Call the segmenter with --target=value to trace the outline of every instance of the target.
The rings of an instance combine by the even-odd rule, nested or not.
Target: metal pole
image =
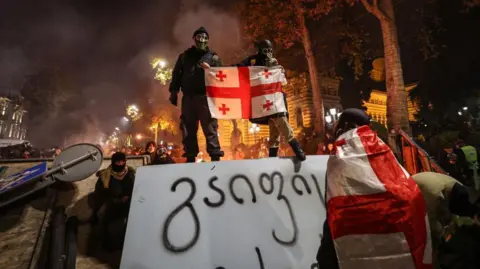
[[[155,132],[154,135],[155,135],[154,138],[155,144],[158,144],[158,122],[155,126],[154,131]]]

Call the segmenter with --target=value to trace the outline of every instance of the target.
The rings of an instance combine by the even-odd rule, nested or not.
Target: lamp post
[[[330,129],[333,129],[333,125],[338,118],[340,117],[341,113],[337,108],[330,108],[327,112],[325,118],[325,122],[328,124],[325,126],[327,134]]]
[[[256,132],[257,134],[260,130],[260,127],[256,124],[252,124],[249,130],[250,134],[253,134],[254,136],[254,144],[256,144]]]

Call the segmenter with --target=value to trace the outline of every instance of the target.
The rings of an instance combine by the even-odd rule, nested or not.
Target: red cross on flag
[[[327,166],[327,219],[332,235],[339,263],[341,269],[376,268],[401,269],[432,269],[432,250],[429,226],[425,202],[419,188],[402,166],[398,162],[388,146],[375,135],[377,134],[367,126],[363,126],[345,133],[335,142],[336,154],[330,157]]]
[[[251,67],[212,67],[205,71],[205,82],[207,89],[208,104],[212,117],[219,119],[250,119],[263,117],[287,111],[283,96],[282,85],[287,83],[281,68],[269,68],[253,66]]]

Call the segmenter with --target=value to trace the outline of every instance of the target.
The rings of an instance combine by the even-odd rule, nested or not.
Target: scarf
[[[128,171],[128,165],[127,167],[126,165],[124,170],[120,172],[116,172],[112,170],[112,166],[110,165],[107,169],[103,170],[101,174],[101,179],[103,183],[105,189],[108,189],[111,177],[112,177],[118,180],[123,180],[123,179],[126,175]]]

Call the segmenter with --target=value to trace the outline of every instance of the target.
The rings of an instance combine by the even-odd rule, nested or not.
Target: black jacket
[[[169,89],[170,93],[178,93],[181,89],[184,95],[206,95],[205,76],[204,71],[200,64],[203,62],[207,63],[213,67],[221,66],[221,62],[215,52],[209,50],[207,51],[200,50],[195,47],[191,47],[181,54],[179,55],[172,74],[172,78]]]
[[[240,67],[253,66],[266,66],[267,61],[267,57],[263,55],[257,54],[250,56],[245,59],[236,65],[236,66]],[[254,119],[250,119],[250,122],[262,125],[267,125],[270,118],[283,117],[289,117],[288,112],[280,112],[275,114],[259,118]],[[288,105],[286,95],[287,94],[283,93],[284,101],[286,107],[288,110]]]

